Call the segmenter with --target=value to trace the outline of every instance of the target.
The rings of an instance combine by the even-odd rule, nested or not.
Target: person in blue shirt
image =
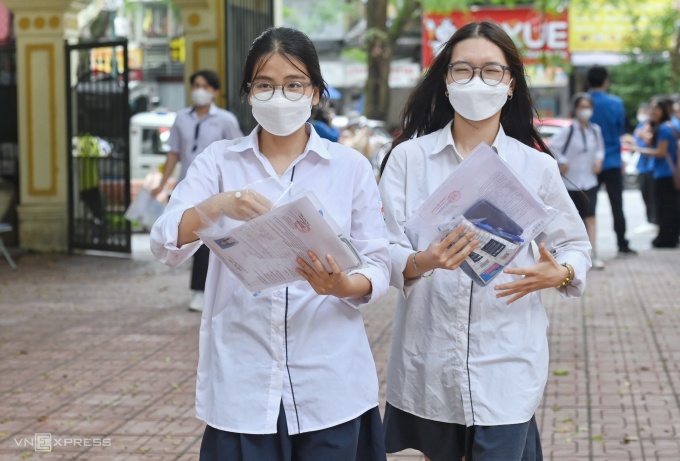
[[[340,134],[339,130],[332,126],[332,117],[329,111],[323,108],[315,107],[312,111],[312,115],[308,122],[312,125],[319,136],[336,143],[339,140]]]
[[[609,73],[607,69],[601,66],[594,66],[587,72],[587,78],[593,103],[594,112],[591,121],[601,127],[605,148],[605,155],[601,172],[597,178],[600,185],[605,184],[612,212],[619,253],[620,256],[628,256],[637,254],[629,246],[625,237],[626,229],[625,217],[623,211],[623,179],[621,171],[622,163],[620,137],[625,133],[625,111],[621,99],[607,93],[609,82]]]
[[[657,230],[656,204],[654,198],[654,183],[653,178],[654,158],[640,153],[637,166],[639,187],[646,209],[646,215],[648,224],[642,225],[640,229],[645,230],[650,226]],[[632,135],[624,135],[626,145],[632,145],[633,142],[637,146],[634,150],[639,152],[638,147],[646,147],[650,143],[653,134],[650,122],[650,107],[648,101],[639,105],[637,113],[637,119],[638,123]]]
[[[638,147],[639,153],[654,157],[653,174],[656,203],[656,210],[659,228],[657,237],[653,240],[652,245],[657,248],[674,248],[678,246],[678,240],[680,236],[680,214],[677,201],[677,193],[673,184],[673,172],[671,168],[671,161],[673,166],[677,165],[677,140],[674,130],[670,121],[672,112],[672,102],[669,98],[661,96],[654,98],[651,102],[650,124],[652,128],[652,137],[648,147]]]

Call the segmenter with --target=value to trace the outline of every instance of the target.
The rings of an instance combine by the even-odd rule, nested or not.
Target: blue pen
[[[476,226],[487,231],[502,237],[508,240],[519,244],[524,243],[524,239],[519,236],[506,232],[500,229],[492,228],[494,227],[482,222],[478,222],[473,224],[477,225]]]

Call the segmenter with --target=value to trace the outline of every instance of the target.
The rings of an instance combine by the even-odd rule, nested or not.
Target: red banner
[[[568,13],[566,9],[562,13],[552,14],[539,12],[529,7],[518,7],[513,9],[480,9],[473,11],[456,11],[446,14],[433,14],[427,13],[423,15],[422,42],[422,62],[423,68],[429,67],[433,59],[446,42],[457,29],[470,22],[489,20],[499,23],[521,49],[525,64],[534,64],[548,60],[553,63],[557,60],[568,63],[570,59],[568,45]]]
[[[10,35],[10,17],[11,19],[10,13],[6,7],[0,2],[0,42],[3,42],[11,38]]]

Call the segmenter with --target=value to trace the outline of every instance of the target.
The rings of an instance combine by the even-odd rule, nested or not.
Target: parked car
[[[142,186],[152,187],[149,182],[153,182],[153,175],[158,176],[158,183],[160,179],[160,168],[165,163],[167,154],[170,150],[168,143],[171,128],[175,120],[176,114],[170,111],[160,109],[152,112],[141,112],[130,118],[130,164],[131,194],[133,198]],[[168,183],[168,190],[174,188],[176,178],[169,178]]]
[[[539,133],[546,141],[563,129],[564,127],[569,126],[572,122],[572,120],[567,118],[546,118],[542,119],[534,119],[534,124],[537,129]]]

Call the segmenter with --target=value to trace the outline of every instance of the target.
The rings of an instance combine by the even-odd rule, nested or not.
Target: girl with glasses
[[[389,255],[379,194],[370,163],[356,150],[320,138],[307,122],[312,108],[327,94],[314,45],[305,34],[286,27],[265,30],[253,43],[246,60],[241,91],[259,125],[245,138],[214,143],[195,158],[185,180],[178,184],[164,213],[151,230],[152,248],[157,258],[173,267],[187,259],[200,243],[193,232],[202,228],[201,214],[214,222],[222,215],[244,221],[271,209],[269,201],[246,186],[256,181],[270,178],[313,191],[362,256],[365,264],[360,268],[343,274],[331,255],[316,255],[310,252],[311,266],[298,257],[298,271],[305,281],[254,296],[243,287],[237,279],[216,257],[210,259],[200,334],[196,406],[197,417],[206,423],[200,454],[201,461],[386,460],[378,403],[378,382],[375,366],[359,309],[387,293],[389,281]],[[332,271],[325,270],[320,259],[326,259]]]
[[[388,361],[385,424],[387,451],[396,452],[410,447],[422,451],[431,461],[490,460],[517,461],[543,459],[535,416],[548,375],[547,314],[539,296],[542,289],[557,289],[563,297],[579,297],[584,290],[586,273],[590,266],[590,244],[583,224],[561,180],[558,167],[533,125],[534,110],[518,50],[508,35],[496,23],[482,22],[462,26],[448,41],[412,93],[402,114],[402,128],[382,166],[380,188],[384,204],[392,261],[391,284],[401,292],[394,318],[392,346]],[[407,219],[482,141],[494,148],[500,157],[545,204],[558,210],[557,216],[536,239],[538,257],[535,261],[531,247],[528,243],[504,271],[487,286],[476,285],[458,266],[479,246],[472,233],[464,235],[459,228],[441,241],[424,241],[403,226]]]

